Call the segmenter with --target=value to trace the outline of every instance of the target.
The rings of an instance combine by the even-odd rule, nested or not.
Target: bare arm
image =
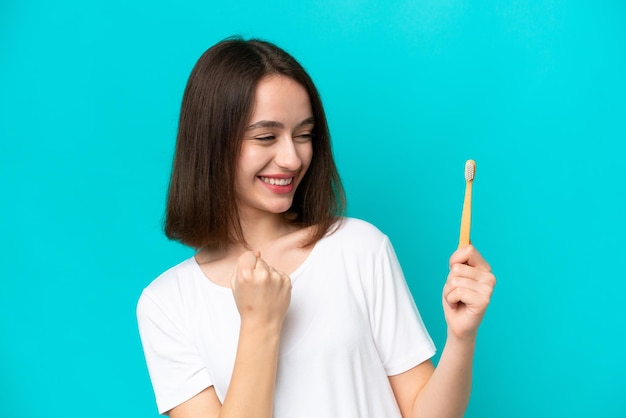
[[[207,388],[193,398],[174,408],[169,412],[170,418],[240,418],[247,417],[272,418],[274,392],[280,335],[284,316],[290,301],[291,289],[290,278],[268,266],[257,254],[247,252],[239,258],[237,266],[232,282],[233,292],[241,318],[241,324],[238,345],[232,377],[223,405],[221,405],[213,387]]]
[[[473,347],[462,345],[457,345],[448,340],[436,369],[429,360],[404,373],[394,376],[390,376],[390,382],[404,418],[422,418],[439,417],[444,418],[463,417],[468,404],[471,387]]]
[[[399,375],[390,377],[390,382],[404,418],[454,418],[463,417],[469,401],[472,377],[472,367],[478,327],[488,306],[495,283],[495,279],[488,264],[471,245],[460,249],[453,254],[450,260],[450,273],[443,292],[443,303],[448,329],[448,338],[436,370],[429,361]]]

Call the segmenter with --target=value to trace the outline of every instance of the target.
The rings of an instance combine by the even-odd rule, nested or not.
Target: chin
[[[268,212],[275,214],[284,214],[288,213],[291,206],[290,206],[286,208],[283,208],[285,207],[268,209]]]
[[[284,214],[289,211],[292,205],[291,201],[288,202],[288,203],[276,205],[273,205],[266,208],[267,211],[276,214]]]

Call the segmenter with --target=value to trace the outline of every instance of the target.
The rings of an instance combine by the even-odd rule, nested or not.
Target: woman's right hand
[[[272,268],[260,257],[260,253],[248,251],[238,258],[231,280],[232,292],[241,317],[241,325],[236,358],[229,387],[222,405],[212,385],[194,397],[173,408],[169,413],[171,418],[208,417],[224,416],[229,417],[271,417],[278,359],[278,350],[283,320],[291,299],[291,280],[289,276]]]
[[[237,307],[241,317],[242,323],[254,326],[276,326],[280,328],[290,302],[292,285],[290,277],[268,265],[261,257],[259,252],[247,251],[238,258],[231,281],[231,286]]]

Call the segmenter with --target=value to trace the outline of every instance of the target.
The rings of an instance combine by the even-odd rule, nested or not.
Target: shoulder
[[[347,217],[341,219],[337,228],[327,239],[331,242],[342,247],[343,250],[352,249],[360,253],[375,253],[383,246],[388,244],[388,238],[382,231],[372,224],[364,220]]]
[[[345,238],[356,237],[360,241],[366,240],[381,241],[386,239],[386,235],[382,231],[372,224],[364,220],[355,218],[345,217],[341,219],[340,224],[335,233]]]
[[[161,274],[148,285],[144,288],[139,300],[139,306],[142,306],[148,300],[155,304],[160,305],[167,304],[183,298],[188,289],[193,288],[197,265],[192,257],[170,268]]]

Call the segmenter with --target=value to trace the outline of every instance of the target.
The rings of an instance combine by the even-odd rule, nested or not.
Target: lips
[[[259,176],[257,177],[263,185],[273,193],[280,195],[286,195],[292,193],[295,187],[295,175],[277,175],[275,176]]]
[[[267,184],[271,185],[282,186],[287,186],[292,184],[294,179],[294,177],[283,178],[259,176],[260,180]]]

